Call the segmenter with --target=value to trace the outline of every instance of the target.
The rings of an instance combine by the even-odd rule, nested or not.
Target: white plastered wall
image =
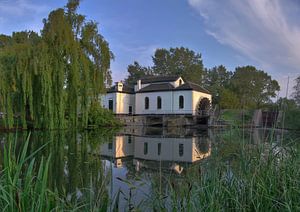
[[[194,111],[193,115],[195,115],[198,103],[199,103],[199,100],[200,102],[202,98],[207,98],[211,101],[209,102],[212,102],[212,96],[209,94],[204,93],[196,91],[193,91],[192,94],[193,98],[192,96],[193,102],[193,113]]]
[[[109,107],[109,100],[112,99],[113,101],[113,112],[116,114],[128,114],[129,112],[129,106],[132,106],[132,113],[136,112],[135,111],[135,96],[134,94],[130,94],[117,92],[113,93],[108,93],[101,98],[101,105],[108,109]]]
[[[172,91],[152,92],[140,93],[136,93],[136,114],[192,114],[193,110],[192,103],[193,103],[192,98],[192,91],[188,90],[186,91]],[[184,108],[180,109],[179,106],[179,96],[182,96],[180,95],[184,96]],[[157,109],[157,97],[160,96],[162,101],[162,107],[161,109]],[[148,97],[149,99],[149,109],[145,109],[145,98]]]

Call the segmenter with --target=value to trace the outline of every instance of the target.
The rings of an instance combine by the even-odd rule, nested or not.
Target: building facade
[[[182,77],[176,76],[167,76],[165,77],[149,77],[138,80],[133,89],[120,82],[108,90],[106,95],[101,99],[103,107],[110,109],[116,114],[122,114],[126,115],[130,114],[139,115],[154,115],[163,114],[161,115],[170,114],[182,114],[195,115],[208,108],[211,101],[211,96],[210,92],[198,85],[184,80]]]

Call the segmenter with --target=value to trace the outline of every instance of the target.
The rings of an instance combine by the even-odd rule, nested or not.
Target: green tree
[[[181,47],[179,48],[171,48],[168,50],[163,48],[156,50],[154,56],[152,57],[154,65],[152,67],[154,75],[178,75],[183,76],[186,80],[191,81],[195,83],[201,84],[203,71],[203,65],[201,55],[187,48]]]
[[[230,85],[230,81],[232,74],[232,72],[227,71],[225,66],[221,65],[220,65],[207,70],[205,72],[203,80],[203,84],[212,94],[212,103],[215,104],[219,104],[220,102],[221,97],[221,93],[224,89],[228,89],[229,85]]]
[[[298,76],[295,80],[296,83],[294,87],[293,86],[294,91],[292,95],[294,100],[295,100],[296,104],[300,107],[300,76]]]
[[[280,91],[280,87],[277,81],[272,79],[270,75],[265,72],[261,70],[257,70],[254,66],[245,66],[243,67],[237,67],[232,77],[231,82],[232,89],[240,100],[240,106],[247,108],[258,108],[262,106],[262,105],[271,101],[271,97],[276,97],[276,91]]]
[[[86,21],[83,15],[77,14],[77,9],[79,5],[79,0],[70,0],[65,8],[60,8],[50,12],[48,18],[43,20],[44,26],[39,36],[37,33],[25,31],[13,33],[12,36],[0,35],[0,111],[5,111],[5,127],[9,128],[13,127],[14,121],[13,116],[20,116],[20,124],[26,129],[29,120],[35,128],[46,128],[48,129],[83,126],[87,125],[88,117],[88,113],[90,105],[98,101],[99,93],[104,92],[105,84],[111,83],[110,69],[110,61],[113,57],[108,44],[98,31],[96,22]],[[79,112],[81,116],[81,121],[79,124]]]
[[[148,75],[152,75],[152,71],[150,67],[145,67],[141,66],[138,62],[134,61],[134,63],[127,66],[129,67],[127,69],[128,73],[128,77],[125,79],[125,83],[132,86],[133,85],[141,78]]]
[[[282,97],[280,98],[276,101],[276,105],[277,105],[279,109],[284,110],[293,110],[297,108],[297,105],[295,100],[293,99],[291,99],[283,98]]]
[[[235,93],[229,89],[222,88],[220,92],[220,101],[219,103],[221,108],[224,109],[236,109],[240,108],[240,103],[239,99]]]

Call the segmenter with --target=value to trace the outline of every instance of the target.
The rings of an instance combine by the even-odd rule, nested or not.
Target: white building
[[[101,100],[103,106],[111,110],[116,114],[133,114],[137,115],[164,114],[184,114],[195,115],[200,112],[207,109],[209,107],[211,100],[211,96],[210,92],[198,85],[184,80],[182,77],[176,76],[151,76],[138,80],[133,89],[120,82],[108,90],[106,95]]]

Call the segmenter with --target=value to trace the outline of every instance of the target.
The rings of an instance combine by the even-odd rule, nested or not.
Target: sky
[[[253,65],[260,69],[265,71],[280,83],[281,89],[278,96],[285,96],[288,87],[288,95],[291,94],[295,79],[300,73],[300,1],[294,0],[188,0],[82,0],[78,13],[86,15],[87,20],[95,20],[99,25],[100,32],[108,42],[115,58],[111,66],[113,81],[123,80],[127,75],[127,66],[135,61],[146,66],[152,66],[152,56],[156,48],[186,47],[202,55],[204,66],[208,68],[222,64],[232,71],[238,66]],[[11,35],[13,31],[29,30],[40,31],[43,26],[42,20],[48,16],[49,12],[66,4],[67,0],[0,0],[0,34],[6,34]]]

